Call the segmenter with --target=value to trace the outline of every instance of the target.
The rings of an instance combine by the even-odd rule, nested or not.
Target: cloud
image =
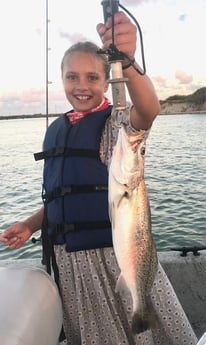
[[[19,96],[19,100],[23,102],[29,103],[30,102],[39,102],[44,100],[45,98],[45,90],[43,89],[29,89],[31,90],[26,90],[22,91],[22,92]]]
[[[44,33],[43,32],[42,28],[38,27],[35,29],[35,33],[39,36],[40,36]]]
[[[186,20],[187,16],[187,14],[181,14],[182,15],[179,15],[178,19],[180,20],[178,21],[184,22]]]
[[[175,78],[180,81],[178,82],[181,84],[188,84],[192,82],[193,80],[193,76],[191,75],[189,75],[184,72],[180,70],[177,70],[175,74]]]
[[[44,93],[46,93],[42,90],[24,90],[26,91],[18,92],[14,91],[6,92],[0,97],[0,114],[3,115],[17,115],[28,114],[39,113],[43,112],[43,111],[45,107],[45,98]]]
[[[149,1],[153,1],[151,0],[125,0],[121,2],[123,5],[138,5],[142,3],[148,2]]]
[[[15,102],[19,100],[18,96],[16,92],[7,92],[9,93],[1,94],[0,97],[0,102],[3,103],[8,103],[6,102],[10,103]]]
[[[72,44],[76,43],[80,41],[85,41],[87,40],[86,36],[85,36],[79,32],[75,32],[70,34],[71,33],[67,32],[60,31],[59,34],[60,37],[64,39],[69,40],[71,43]]]
[[[24,90],[20,92],[14,91],[6,92],[0,96],[0,115],[18,115],[33,114],[37,114],[41,113],[44,114],[46,109],[46,95],[44,89],[30,89],[28,90]],[[67,111],[68,107],[71,108],[71,107],[66,99],[63,89],[50,89],[49,92],[49,113],[59,113]]]
[[[166,81],[167,79],[159,75],[157,76],[156,76],[152,78],[157,84],[162,86],[166,86]]]
[[[0,96],[0,102],[10,104],[10,105],[16,103],[30,103],[43,101],[45,98],[45,90],[43,89],[29,89],[27,90],[22,90],[21,92],[13,91],[6,92]]]

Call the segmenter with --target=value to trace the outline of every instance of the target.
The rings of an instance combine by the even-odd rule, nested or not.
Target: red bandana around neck
[[[104,97],[100,104],[96,107],[88,111],[82,112],[74,112],[76,111],[69,112],[66,114],[68,118],[72,124],[75,124],[84,117],[89,114],[93,113],[97,111],[101,111],[107,109],[110,104],[110,102],[108,98]]]

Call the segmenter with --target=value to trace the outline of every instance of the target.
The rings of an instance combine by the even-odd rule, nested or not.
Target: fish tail
[[[138,314],[140,313],[134,313],[133,316],[132,320],[132,324],[131,329],[132,327],[132,333],[137,334],[144,332],[150,328],[150,323],[148,319],[146,319],[140,315]]]
[[[157,322],[157,316],[151,303],[151,301],[147,301],[147,306],[141,311],[138,310],[134,312],[132,319],[132,326],[131,324],[132,331],[134,334],[138,334],[146,331],[149,329],[154,328]]]

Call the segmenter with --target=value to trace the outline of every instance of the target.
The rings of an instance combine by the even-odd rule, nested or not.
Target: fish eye
[[[124,184],[124,185],[126,189],[124,192],[123,197],[129,199],[130,195],[129,188],[127,184]]]
[[[144,145],[141,149],[141,152],[140,152],[142,156],[144,156],[146,151],[146,149]]]
[[[126,191],[125,190],[123,197],[127,198],[128,200],[129,198],[129,193]]]

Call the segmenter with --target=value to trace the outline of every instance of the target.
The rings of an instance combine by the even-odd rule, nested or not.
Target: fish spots
[[[146,186],[144,180],[144,166],[145,144],[142,136],[141,139],[139,133],[128,135],[123,126],[119,131],[118,137],[115,149],[113,153],[109,171],[109,195],[110,213],[112,221],[112,230],[114,250],[121,273],[116,287],[116,291],[120,291],[122,286],[126,286],[130,292],[133,303],[133,313],[132,328],[133,332],[137,334],[143,332],[152,326],[153,320],[151,308],[151,303],[147,303],[155,277],[157,269],[157,256],[151,231],[151,222],[150,209]]]

